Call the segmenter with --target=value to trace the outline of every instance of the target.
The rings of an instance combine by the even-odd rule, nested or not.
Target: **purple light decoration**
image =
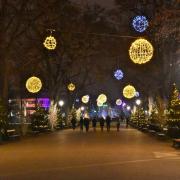
[[[122,105],[124,108],[126,105],[125,101]]]
[[[121,80],[122,79],[124,75],[122,71],[119,69],[118,69],[114,72],[114,76],[117,80]]]
[[[41,107],[45,108],[49,108],[50,106],[50,99],[48,98],[37,98],[38,105],[39,103]]]

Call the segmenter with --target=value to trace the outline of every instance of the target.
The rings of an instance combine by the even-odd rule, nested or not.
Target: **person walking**
[[[96,131],[96,128],[97,120],[95,116],[92,120],[92,124],[94,132]]]
[[[119,133],[121,119],[121,117],[120,115],[117,119],[117,124],[116,122],[117,130]]]
[[[111,119],[109,115],[106,117],[106,124],[107,130],[109,133],[110,129]]]
[[[104,118],[102,117],[101,116],[100,121],[101,132],[103,132],[104,124]]]
[[[74,117],[73,116],[71,122],[73,130],[75,130],[76,126],[76,118]]]
[[[80,120],[79,124],[80,122],[80,131],[83,131],[84,120],[82,116],[81,116]]]
[[[126,128],[128,128],[129,124],[129,117],[127,115],[126,120]]]
[[[87,133],[89,130],[89,120],[90,122],[89,118],[84,118],[84,123],[86,130]]]

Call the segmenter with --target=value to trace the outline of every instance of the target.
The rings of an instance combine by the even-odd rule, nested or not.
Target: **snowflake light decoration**
[[[31,93],[36,93],[40,91],[42,87],[42,83],[40,79],[37,77],[33,76],[29,78],[26,82],[26,86],[27,90]]]
[[[56,39],[52,36],[51,35],[47,37],[46,38],[43,44],[45,47],[46,48],[49,50],[54,50],[55,49],[57,44]]]
[[[117,80],[121,80],[123,77],[124,76],[122,71],[119,69],[118,69],[114,72],[114,76]]]
[[[132,24],[134,28],[136,31],[141,33],[145,31],[147,28],[149,24],[147,18],[144,16],[137,16],[135,17],[134,18]]]
[[[140,38],[136,40],[131,44],[131,46],[129,50],[129,55],[132,61],[137,64],[144,64],[151,60],[151,59],[153,56],[153,51],[154,51],[153,47],[151,43],[145,39],[141,38]]]

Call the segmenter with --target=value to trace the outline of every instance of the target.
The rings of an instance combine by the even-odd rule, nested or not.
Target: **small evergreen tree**
[[[176,86],[176,84],[173,85],[173,90],[170,98],[169,105],[169,110],[167,124],[171,127],[176,126],[180,128],[180,94]]]
[[[60,108],[58,108],[57,111],[57,120],[56,127],[62,129],[64,125],[65,121],[65,119],[62,114]]]
[[[49,128],[48,115],[48,111],[41,107],[37,107],[36,113],[35,111],[31,116],[31,126],[33,131],[42,131],[48,128]]]
[[[156,105],[154,104],[152,108],[151,113],[149,119],[149,124],[158,124],[159,121],[158,120],[159,116],[158,118],[158,110]]]
[[[138,126],[141,128],[145,127],[147,124],[147,122],[144,110],[142,109],[144,108],[139,108],[138,110],[139,112],[138,111],[139,118],[138,119],[139,123],[138,121]]]

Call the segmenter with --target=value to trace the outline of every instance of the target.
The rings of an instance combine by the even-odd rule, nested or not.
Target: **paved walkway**
[[[180,151],[172,148],[170,142],[163,142],[150,135],[142,133],[134,129],[128,128],[130,129],[121,128],[120,132],[116,132],[114,128],[111,132],[100,132],[100,129],[96,132],[91,131],[87,133],[83,132],[79,132],[79,129],[74,131],[70,130],[66,130],[48,134],[44,134],[3,145],[0,145],[0,180],[34,180],[38,179],[59,180],[102,180],[154,180],[158,179],[167,180],[180,180]]]

